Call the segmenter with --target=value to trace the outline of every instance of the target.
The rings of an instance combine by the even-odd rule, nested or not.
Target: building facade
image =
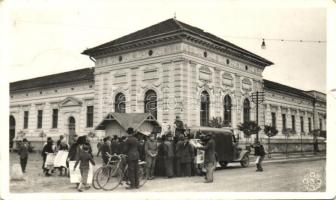
[[[30,140],[40,140],[39,135],[42,131],[48,135],[54,137],[60,134],[71,136],[74,132],[80,135],[95,131],[100,137],[105,133],[93,130],[104,118],[110,112],[142,113],[149,112],[163,125],[172,125],[176,116],[180,116],[183,122],[189,126],[208,126],[211,119],[219,117],[239,135],[238,125],[246,121],[256,121],[256,107],[251,98],[254,92],[264,92],[265,98],[264,102],[259,105],[258,121],[261,126],[268,125],[274,125],[280,132],[287,127],[305,135],[315,129],[325,130],[326,114],[326,105],[325,94],[315,91],[304,91],[263,79],[262,74],[263,70],[274,63],[267,60],[202,30],[174,19],[170,19],[112,41],[84,51],[95,63],[94,68],[74,71],[28,80],[11,83],[10,117],[12,136],[24,132]],[[58,127],[53,128],[56,119]],[[277,138],[282,138],[282,134],[278,134]],[[56,111],[58,116],[55,120]]]

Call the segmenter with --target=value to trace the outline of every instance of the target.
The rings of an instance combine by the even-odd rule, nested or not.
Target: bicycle
[[[92,184],[95,189],[102,189],[108,191],[114,190],[116,188],[120,185],[123,185],[123,181],[124,182],[128,185],[130,185],[129,179],[127,175],[128,166],[126,160],[126,155],[121,154],[119,155],[111,155],[107,153],[107,154],[109,158],[108,163],[104,166],[98,168],[93,177],[93,182]],[[146,172],[146,162],[142,161],[139,161],[139,168],[138,172],[139,182],[139,187],[143,186],[146,182],[147,181]]]

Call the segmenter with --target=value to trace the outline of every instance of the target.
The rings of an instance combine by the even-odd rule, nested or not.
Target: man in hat
[[[206,170],[206,174],[205,179],[206,179],[205,183],[209,183],[213,182],[213,171],[215,170],[216,166],[215,147],[215,142],[212,136],[213,135],[208,134],[206,135],[205,136],[205,142],[207,144],[203,147],[197,147],[205,151],[204,158],[204,163]]]
[[[184,136],[184,140],[181,147],[180,146],[181,150],[180,166],[181,168],[182,176],[186,176],[190,177],[191,175],[191,163],[193,162],[194,156],[194,150],[192,146],[189,142],[189,141],[191,138],[191,136],[189,134],[188,136]]]
[[[129,136],[127,138],[124,145],[124,153],[125,153],[127,157],[128,169],[128,175],[130,182],[130,186],[125,189],[135,189],[139,188],[139,181],[138,172],[139,168],[138,161],[140,157],[139,156],[139,143],[137,139],[134,135],[134,130],[131,126],[130,128],[128,128],[127,132]]]
[[[103,140],[104,142],[101,147],[101,154],[103,162],[106,165],[108,162],[108,158],[109,160],[107,153],[110,154],[111,154],[111,152],[110,141],[108,137],[105,137]]]
[[[166,137],[167,138],[164,142],[164,161],[165,165],[166,175],[168,178],[172,178],[174,174],[173,170],[174,156],[174,146],[173,141],[172,134],[167,134]]]
[[[152,133],[149,135],[149,139],[146,141],[145,146],[146,167],[147,179],[150,180],[154,179],[154,174],[156,158],[158,154],[158,145],[156,140],[155,139],[155,135],[156,134]]]

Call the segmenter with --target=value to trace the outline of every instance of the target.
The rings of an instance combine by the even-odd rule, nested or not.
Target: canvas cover
[[[96,130],[105,130],[108,123],[109,124],[115,120],[125,131],[129,128],[131,127],[136,131],[139,129],[144,122],[149,121],[147,118],[151,118],[153,120],[150,120],[155,125],[160,126],[160,125],[154,117],[149,113],[109,113],[96,128]]]

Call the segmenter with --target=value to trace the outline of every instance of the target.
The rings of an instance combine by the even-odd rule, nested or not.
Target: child
[[[92,165],[95,165],[95,163],[92,157],[89,153],[89,146],[88,146],[84,144],[83,147],[83,152],[82,150],[74,166],[74,172],[76,168],[79,162],[80,162],[80,166],[79,166],[82,179],[81,178],[81,182],[78,186],[77,190],[82,193],[82,188],[81,190],[82,184],[85,186],[85,189],[89,189],[90,187],[91,186],[87,186],[87,181],[89,169],[89,163],[90,161]]]

